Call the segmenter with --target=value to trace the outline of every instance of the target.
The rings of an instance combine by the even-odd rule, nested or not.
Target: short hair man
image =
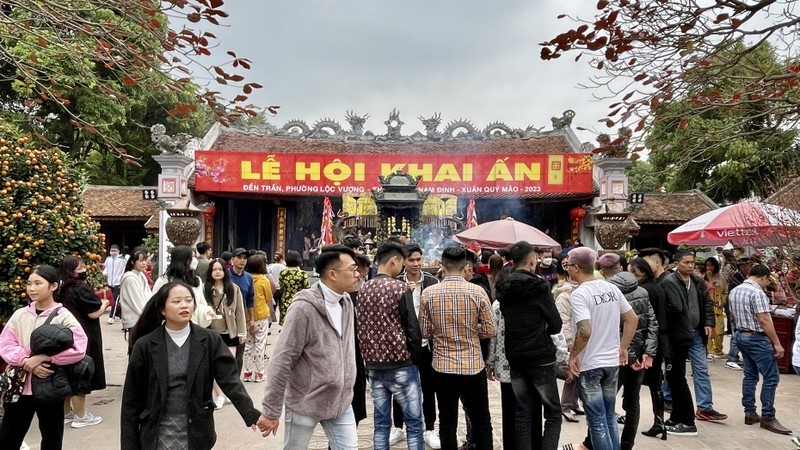
[[[477,447],[483,449],[493,449],[491,418],[489,414],[487,378],[479,340],[491,337],[495,333],[493,316],[489,299],[483,289],[466,281],[463,277],[467,263],[465,250],[460,247],[448,247],[443,252],[441,260],[444,277],[442,281],[424,290],[421,295],[419,318],[423,338],[433,341],[433,377],[439,408],[440,432],[442,447],[448,449],[458,448],[456,435],[458,416],[458,403],[461,398],[472,424]]]
[[[714,411],[710,378],[708,373],[707,352],[707,339],[713,335],[715,326],[713,307],[705,281],[694,273],[695,264],[694,255],[686,250],[678,250],[674,255],[677,270],[665,278],[662,286],[665,292],[667,313],[671,319],[668,332],[672,356],[667,362],[667,381],[673,398],[673,408],[667,430],[669,434],[677,435],[696,436],[695,418],[706,421],[718,421],[727,419],[727,415]],[[686,380],[686,359],[690,359],[698,409],[694,410],[692,396]]]
[[[196,244],[197,256],[197,266],[195,270],[195,274],[201,278],[205,282],[207,275],[208,269],[212,255],[212,250],[207,242],[200,242]]]
[[[669,264],[669,253],[658,248],[652,247],[650,248],[646,248],[639,251],[639,256],[646,260],[650,266],[656,279],[659,283],[669,274],[667,267]]]
[[[770,302],[764,291],[769,282],[770,272],[769,268],[763,265],[756,265],[751,268],[747,279],[729,293],[730,309],[736,320],[737,329],[733,335],[743,356],[744,362],[744,378],[742,384],[742,402],[745,414],[745,423],[749,425],[761,422],[761,428],[779,434],[790,435],[792,431],[782,426],[775,416],[774,400],[779,381],[779,375],[776,358],[783,358],[784,350],[777,336],[771,317]],[[761,393],[761,417],[756,413],[755,393],[760,373],[763,378]]]
[[[315,262],[320,281],[296,294],[290,308],[293,312],[287,316],[267,370],[268,383],[263,394],[263,407],[264,425],[259,427],[265,436],[276,433],[284,403],[286,404],[286,429],[284,433],[284,449],[307,450],[315,426],[320,423],[334,449],[349,449],[358,447],[356,424],[351,403],[356,374],[353,308],[349,293],[355,290],[359,278],[352,250],[342,245],[325,246]]]
[[[423,448],[422,405],[419,372],[414,363],[420,359],[421,347],[420,331],[411,293],[404,282],[396,278],[403,268],[406,253],[403,245],[386,240],[377,248],[378,271],[376,277],[365,283],[359,291],[357,331],[361,351],[368,374],[374,406],[374,443],[376,448],[388,448],[391,424],[392,396],[400,403],[406,427],[408,448]]]
[[[638,320],[637,316],[620,290],[609,282],[595,279],[594,268],[597,257],[595,251],[587,247],[581,247],[571,250],[563,264],[571,279],[579,283],[570,296],[573,311],[572,320],[575,336],[569,364],[574,375],[578,377],[578,390],[584,405],[592,443],[595,450],[619,449],[618,429],[615,408],[619,366],[628,364],[628,349],[637,327]],[[620,337],[620,320],[625,326]]]
[[[247,330],[255,329],[256,325],[254,309],[254,299],[255,291],[254,282],[251,274],[245,271],[245,268],[249,255],[247,250],[243,248],[237,248],[232,252],[231,267],[229,271],[231,282],[237,285],[241,290],[246,313]],[[237,345],[236,354],[237,364],[241,372],[243,365],[243,355],[244,345]]]
[[[425,424],[424,440],[432,448],[441,448],[439,436],[435,428],[435,424],[437,416],[435,391],[432,376],[432,367],[433,355],[428,340],[423,338],[422,343],[421,358],[417,365],[419,372],[422,391],[423,413]],[[423,252],[420,246],[414,242],[406,245],[405,249],[407,256],[405,260],[405,272],[397,278],[405,282],[409,291],[412,295],[414,307],[417,317],[419,316],[420,302],[422,291],[431,286],[438,283],[438,279],[422,270],[422,262]],[[403,429],[403,414],[400,405],[395,402],[393,412],[393,427],[390,438],[390,445],[394,445],[404,437]]]
[[[535,273],[545,279],[549,284],[551,289],[555,287],[558,283],[557,265],[558,261],[553,257],[552,249],[548,247],[542,247],[537,250],[538,263],[535,266]]]
[[[521,448],[533,448],[533,440],[541,441],[541,449],[557,449],[561,429],[562,415],[555,370],[556,348],[550,335],[561,332],[562,322],[550,289],[550,284],[542,277],[533,273],[540,262],[531,244],[522,241],[510,246],[509,253],[514,263],[514,270],[497,282],[496,294],[505,323],[505,352],[511,371],[511,383],[516,401],[515,421],[516,447]],[[543,415],[545,420],[544,434],[541,429],[532,430],[533,418]]]
[[[657,354],[659,334],[659,325],[649,297],[648,291],[639,285],[635,276],[630,272],[623,272],[620,262],[620,256],[614,253],[606,253],[600,257],[598,261],[601,272],[607,281],[619,288],[638,317],[637,328],[628,350],[628,364],[620,367],[618,387],[624,389],[622,406],[625,413],[625,421],[620,441],[622,449],[633,449],[637,432],[640,416],[640,392],[646,370],[650,368]]]

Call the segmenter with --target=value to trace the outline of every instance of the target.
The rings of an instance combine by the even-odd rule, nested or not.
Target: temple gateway
[[[420,244],[441,239],[464,228],[467,205],[473,200],[478,224],[507,217],[538,227],[559,242],[579,236],[586,245],[595,244],[590,221],[574,227],[587,214],[576,214],[576,210],[591,211],[602,204],[605,212],[624,210],[627,199],[627,178],[612,166],[605,170],[590,143],[581,144],[571,127],[574,111],[552,118],[552,128],[512,128],[498,121],[479,129],[467,120],[454,120],[443,127],[441,116],[419,117],[426,131],[405,135],[400,113],[394,109],[383,123],[385,130],[379,134],[365,129],[369,116],[347,112],[348,130],[334,119],[322,119],[311,125],[294,119],[279,128],[271,125],[247,128],[225,128],[216,123],[201,140],[186,140],[185,136],[169,137],[163,129],[152,130],[162,154],[154,158],[162,164],[157,193],[167,206],[160,219],[162,231],[167,218],[194,215],[202,221],[198,238],[210,242],[216,254],[235,247],[258,248],[270,253],[289,249],[302,250],[305,236],[319,237],[326,196],[330,200],[329,218],[335,223],[334,233],[358,233],[378,239],[398,230],[407,233]]]

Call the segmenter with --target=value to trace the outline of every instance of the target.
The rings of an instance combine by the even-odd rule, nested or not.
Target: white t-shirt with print
[[[632,309],[622,292],[614,285],[603,280],[595,280],[582,283],[574,289],[570,297],[572,308],[572,326],[577,338],[577,323],[583,320],[591,320],[591,335],[586,346],[578,356],[579,367],[581,371],[607,367],[615,367],[619,365],[620,331],[620,316]]]

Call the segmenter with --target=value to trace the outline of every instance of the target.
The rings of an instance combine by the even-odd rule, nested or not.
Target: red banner
[[[379,187],[379,175],[387,175],[399,170],[421,178],[420,189],[436,194],[466,195],[474,197],[489,197],[514,194],[524,197],[545,194],[590,194],[592,190],[592,154],[386,154],[266,153],[219,151],[197,151],[195,190],[202,192],[252,192],[281,195],[335,195],[361,193]]]

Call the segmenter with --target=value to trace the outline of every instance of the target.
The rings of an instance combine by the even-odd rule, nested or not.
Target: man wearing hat
[[[242,248],[236,248],[232,254],[230,273],[231,281],[240,288],[245,304],[248,330],[255,328],[254,311],[254,285],[252,276],[244,270],[248,257],[248,253],[246,249]],[[237,346],[236,358],[240,373],[243,365],[243,356],[244,344]]]

